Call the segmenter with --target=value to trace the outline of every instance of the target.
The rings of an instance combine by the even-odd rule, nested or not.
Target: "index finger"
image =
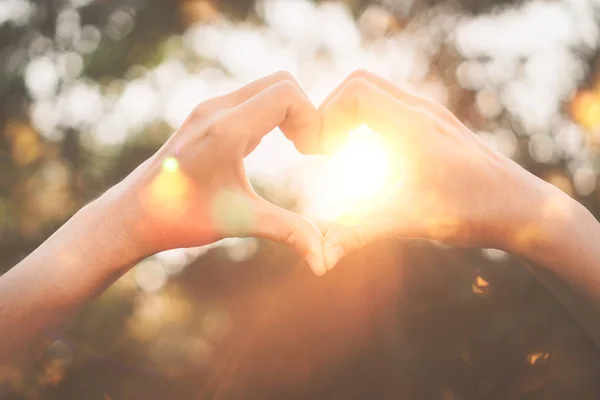
[[[244,156],[248,155],[258,144],[263,137],[274,129],[280,127],[285,136],[292,141],[299,151],[306,153],[316,145],[321,127],[321,115],[296,84],[286,80],[278,82],[221,115],[217,124],[219,130],[228,135],[233,135],[232,140],[245,140]]]
[[[434,119],[424,110],[410,106],[396,98],[388,92],[367,80],[362,78],[354,78],[343,87],[339,89],[337,93],[321,110],[322,114],[321,147],[330,150],[342,142],[349,131],[363,124],[367,125],[388,139],[396,140],[429,128]]]
[[[199,107],[204,110],[208,115],[222,109],[234,107],[244,102],[273,85],[279,82],[288,81],[296,86],[300,87],[298,83],[291,73],[284,71],[279,71],[251,82],[234,91],[208,100],[200,104]]]
[[[374,74],[367,70],[361,69],[353,72],[345,78],[343,82],[334,89],[330,94],[322,103],[319,109],[325,108],[339,92],[353,80],[358,79],[364,79],[372,83],[404,103],[414,107],[423,109],[444,118],[453,123],[462,125],[455,115],[442,105],[408,90],[400,87],[394,84],[390,81]]]

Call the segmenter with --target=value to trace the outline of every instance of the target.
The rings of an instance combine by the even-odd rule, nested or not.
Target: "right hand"
[[[385,80],[365,71],[357,71],[349,76],[320,107],[323,117],[322,137],[326,143],[339,143],[350,130],[362,124],[367,125],[383,136],[394,156],[395,166],[403,177],[400,187],[382,203],[373,207],[358,218],[358,223],[346,226],[338,224],[331,227],[324,238],[324,255],[327,268],[331,269],[343,255],[370,242],[390,236],[419,237],[464,247],[492,247],[513,251],[526,244],[536,233],[536,218],[544,217],[550,212],[558,213],[570,198],[549,184],[539,179],[508,158],[492,150],[442,105],[406,92]]]

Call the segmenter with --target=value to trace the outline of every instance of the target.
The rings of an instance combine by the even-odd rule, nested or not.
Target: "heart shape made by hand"
[[[366,125],[361,126],[349,132],[342,146],[335,152],[322,158],[314,170],[310,172],[302,191],[305,204],[303,212],[306,216],[317,221],[347,225],[354,225],[358,223],[358,217],[373,208],[388,197],[401,186],[402,178],[400,171],[392,169],[399,166],[397,157],[380,135],[375,132]]]
[[[508,235],[501,230],[504,206],[497,201],[505,193],[465,191],[465,187],[483,187],[490,179],[490,170],[496,180],[509,181],[523,176],[518,167],[486,146],[446,109],[439,104],[410,93],[368,72],[360,71],[352,74],[336,88],[317,110],[289,74],[277,74],[254,82],[236,91],[200,104],[158,153],[128,178],[139,191],[143,211],[150,216],[137,231],[150,242],[148,252],[169,248],[198,246],[229,237],[254,236],[282,242],[303,255],[317,274],[322,274],[347,253],[372,241],[391,236],[422,237],[464,246],[493,247]],[[335,221],[324,237],[316,226],[304,217],[268,202],[257,194],[250,185],[243,161],[257,146],[265,135],[277,127],[304,154],[326,153],[331,155],[313,193],[319,196],[313,216],[324,216]],[[459,185],[451,178],[460,176]],[[379,134],[370,133],[365,124]]]

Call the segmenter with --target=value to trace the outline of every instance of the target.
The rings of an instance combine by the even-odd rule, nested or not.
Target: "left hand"
[[[316,226],[301,216],[265,201],[250,186],[242,160],[256,148],[263,136],[279,126],[285,135],[302,151],[320,134],[321,116],[289,74],[281,72],[256,81],[234,92],[199,104],[182,125],[158,151],[125,179],[98,200],[112,207],[111,218],[119,217],[122,222],[114,233],[123,237],[137,249],[142,257],[167,249],[205,245],[223,238],[252,236],[266,238],[286,244],[303,256],[317,274],[325,273],[322,257],[322,235]]]

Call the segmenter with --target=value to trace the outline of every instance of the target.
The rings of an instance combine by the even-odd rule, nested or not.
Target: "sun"
[[[317,183],[313,184],[307,195],[308,199],[307,214],[318,220],[332,222],[342,222],[351,223],[353,217],[369,209],[374,203],[382,199],[390,189],[391,168],[390,155],[382,137],[365,125],[363,125],[349,133],[345,142],[341,149],[332,155],[326,158],[323,164],[319,166]]]

